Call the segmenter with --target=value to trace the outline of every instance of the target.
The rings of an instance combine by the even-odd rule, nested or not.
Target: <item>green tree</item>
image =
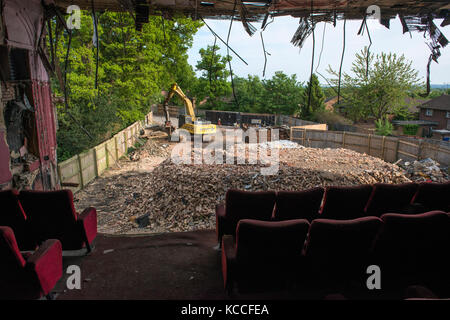
[[[302,100],[302,90],[303,92],[302,84],[297,81],[296,74],[289,76],[280,71],[277,71],[271,79],[263,80],[263,84],[265,89],[263,103],[263,111],[267,113],[278,114],[293,115],[298,110]]]
[[[246,78],[242,78],[238,77],[234,78],[235,91],[239,102],[239,110],[235,110],[236,103],[232,103],[229,110],[244,112],[256,113],[261,112],[261,113],[265,112],[264,107],[265,106],[264,102],[265,88],[262,82],[258,76],[247,75],[249,76]]]
[[[399,56],[391,53],[383,53],[376,55],[368,53],[366,46],[361,52],[356,54],[356,58],[352,65],[352,75],[345,73],[342,76],[342,87],[346,89],[343,95],[347,108],[348,115],[355,121],[372,117],[378,119],[382,119],[388,114],[396,114],[403,101],[410,91],[419,83],[418,76],[418,72],[412,68],[412,62],[407,60],[404,55]],[[337,85],[338,81],[338,73],[329,66],[328,71],[335,78],[331,80],[333,84]]]
[[[312,74],[311,79],[307,84],[305,88],[302,93],[302,102],[300,108],[300,114],[303,119],[308,120],[313,120],[315,114],[324,111],[325,107],[324,102],[325,96],[320,85],[318,78],[315,74]],[[310,89],[312,94],[310,96]],[[310,81],[311,83],[311,89],[310,87]]]
[[[215,45],[213,46],[209,46],[205,49],[201,48],[199,52],[201,59],[197,62],[196,69],[197,71],[201,71],[201,75],[197,84],[196,95],[197,99],[203,100],[205,98],[209,99],[205,106],[206,108],[223,109],[225,105],[224,98],[228,97],[231,93],[231,86],[227,79],[229,75],[229,72],[227,68],[227,63],[231,60],[231,56],[222,56],[217,52],[221,49]]]
[[[169,21],[164,21],[164,28],[160,17],[151,16],[148,23],[144,25],[141,32],[135,30],[135,20],[127,13],[104,12],[98,18],[98,32],[100,45],[98,71],[98,88],[95,90],[96,50],[92,43],[93,25],[90,12],[82,11],[81,20],[81,28],[73,30],[67,74],[67,89],[69,96],[69,109],[65,108],[64,103],[57,103],[59,129],[57,133],[59,160],[64,159],[93,146],[108,138],[116,132],[142,117],[149,111],[151,104],[162,100],[161,90],[167,90],[171,83],[178,82],[187,92],[197,84],[194,71],[187,61],[187,51],[192,45],[194,33],[202,26],[201,22],[178,16]],[[68,42],[68,33],[59,31],[56,59],[56,76],[52,80],[52,90],[57,97],[63,97],[62,79]],[[85,134],[84,128],[91,134],[92,140]],[[54,19],[52,29],[55,30],[56,23]]]

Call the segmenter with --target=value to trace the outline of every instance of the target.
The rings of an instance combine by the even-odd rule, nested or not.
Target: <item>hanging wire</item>
[[[235,102],[239,110],[239,103],[236,95],[234,81],[233,72],[231,64],[231,61],[229,53],[229,40],[231,32],[231,30],[234,18],[234,13],[236,8],[237,2],[237,0],[235,0],[233,8],[232,14],[228,31],[227,39],[226,43],[227,49],[227,55],[230,73],[231,82],[232,86],[232,91]]]
[[[366,60],[366,77],[368,77],[369,63],[370,53],[370,49],[372,45],[372,42],[369,29],[368,30],[367,18],[367,14],[366,14],[363,19],[359,30],[357,34],[359,35],[363,35],[364,33],[364,28],[367,32],[369,41],[369,45],[367,49]]]
[[[264,40],[262,32],[263,33],[261,30],[260,34],[262,45],[264,55],[265,63],[264,61],[263,76],[264,79],[265,75],[265,74],[267,62],[267,54],[270,55],[270,53],[265,50],[265,45]]]
[[[366,24],[366,28],[370,44],[369,45],[367,50],[366,67],[366,77],[368,77],[369,65],[370,53],[370,49],[372,45],[372,42],[370,34],[367,23]]]
[[[212,55],[209,67],[209,78],[210,90],[211,92],[212,84],[212,69],[213,61],[215,56],[216,44],[217,39],[215,36],[214,41]]]
[[[316,73],[322,77],[332,89],[333,90],[337,93],[337,91],[332,85],[326,77],[321,74],[318,70],[319,64],[320,66],[321,57],[324,46],[325,32],[326,23],[325,21],[324,28],[322,37],[321,52],[319,56],[319,61],[317,66],[315,70],[315,74]]]
[[[163,31],[164,41],[166,44],[166,39],[165,24],[164,18],[161,14],[162,27]]]
[[[94,0],[91,1],[93,19],[94,23],[94,29],[96,41],[96,64],[95,83],[95,89],[98,89],[98,78],[99,58],[99,46],[98,29],[98,25],[95,10],[94,4]]]
[[[228,45],[216,32],[214,32],[204,20],[203,17],[200,17],[200,18],[204,24],[205,24],[212,34],[220,40],[224,44],[242,61],[247,65],[249,64],[238,54],[229,46]]]
[[[326,22],[324,22],[324,26],[322,35],[322,39],[321,48],[318,60],[318,63],[315,70],[315,73],[318,73],[318,71],[317,71],[320,65],[324,46],[325,33],[326,27]]]
[[[341,103],[340,102],[341,81],[342,68],[345,51],[346,37],[346,18],[344,18],[343,31],[343,47],[340,64],[339,72],[338,87],[338,91],[337,104]]]
[[[312,85],[312,78],[314,65],[315,45],[315,26],[313,18],[313,0],[311,0],[311,17],[312,31],[313,43],[312,52],[312,56],[311,67],[309,84],[308,93],[308,111],[310,108],[311,103]]]

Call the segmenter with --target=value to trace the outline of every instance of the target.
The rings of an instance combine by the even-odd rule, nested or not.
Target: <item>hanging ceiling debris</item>
[[[236,21],[243,18],[248,22],[261,22],[268,13],[272,16],[310,17],[311,0],[239,0],[243,7],[239,6],[234,14],[234,0],[208,0],[204,1],[198,0],[94,0],[97,10],[124,11],[129,11],[133,10],[136,14],[136,22],[142,23],[140,19],[148,13],[160,15],[162,11],[166,17],[178,12],[193,18],[200,16],[204,18],[229,19],[233,14]],[[399,14],[406,16],[425,17],[431,15],[435,18],[443,18],[448,24],[450,5],[449,1],[439,0],[434,1],[424,0],[413,1],[409,0],[314,0],[314,14],[317,21],[331,20],[337,14],[338,19],[361,19],[369,6],[374,5],[380,7],[381,19],[389,20]],[[92,0],[55,0],[56,5],[64,10],[71,5],[78,5],[81,9],[90,10]]]

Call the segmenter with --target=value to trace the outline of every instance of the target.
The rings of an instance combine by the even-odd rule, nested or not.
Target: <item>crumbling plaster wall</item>
[[[51,98],[51,92],[48,74],[37,51],[39,38],[44,20],[44,8],[40,0],[3,0],[0,18],[0,44],[3,49],[3,58],[0,62],[2,74],[0,105],[0,190],[12,187],[19,189],[25,188],[40,189],[54,189],[58,187],[56,155],[56,130],[54,110]],[[12,150],[8,143],[9,139],[8,132],[9,125],[5,121],[5,108],[9,108],[7,103],[12,100],[22,100],[25,93],[30,106],[19,120],[25,133],[24,142],[17,159],[17,153],[12,158]],[[19,78],[9,77],[11,70],[11,61],[5,58],[4,51],[14,55],[17,48],[23,49],[15,57],[19,59],[18,70],[24,71]]]

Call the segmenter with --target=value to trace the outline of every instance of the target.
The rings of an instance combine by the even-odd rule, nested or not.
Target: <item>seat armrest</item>
[[[221,244],[221,240],[222,236],[224,233],[226,223],[226,219],[225,212],[226,212],[225,208],[225,204],[218,204],[220,205],[216,205],[216,210],[215,208],[216,216],[216,234],[219,244]]]
[[[93,207],[87,207],[78,217],[78,221],[82,224],[83,230],[84,230],[87,243],[88,244],[92,243],[92,242],[95,238],[97,234],[97,213],[95,208]]]
[[[37,277],[37,279],[41,288],[43,295],[46,295],[53,289],[57,282],[62,276],[63,267],[62,264],[62,246],[60,241],[55,239],[51,239],[45,241],[34,253],[30,255],[26,261],[25,269],[34,277]]]
[[[224,203],[216,205],[215,212],[216,210],[216,215],[222,217],[226,218],[225,217],[225,212],[226,212],[225,208],[225,204]]]
[[[236,260],[236,253],[234,241],[233,236],[229,235],[224,235],[222,238],[222,269],[224,284],[225,289],[230,290],[232,289],[233,282],[234,278],[234,272]]]

